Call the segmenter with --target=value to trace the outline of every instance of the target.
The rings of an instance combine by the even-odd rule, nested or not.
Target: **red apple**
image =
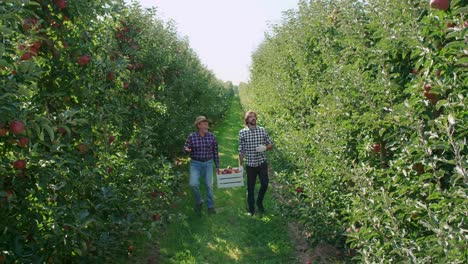
[[[27,162],[24,160],[17,160],[13,163],[13,167],[17,169],[24,170],[26,168]]]
[[[67,134],[67,130],[65,128],[61,127],[60,128],[59,126],[58,131],[62,136],[65,136]]]
[[[161,216],[158,214],[153,214],[152,216],[152,220],[155,221],[160,221],[161,220]]]
[[[424,90],[427,92],[429,92],[431,88],[431,85],[426,83],[424,86]]]
[[[31,59],[34,55],[32,52],[25,52],[20,58],[21,61],[23,61]]]
[[[127,90],[128,90],[129,86],[129,83],[124,83],[123,86],[124,89]]]
[[[6,136],[8,130],[5,128],[1,128],[0,131],[0,135],[1,137]]]
[[[56,0],[54,1],[57,6],[58,9],[61,10],[66,8],[67,6],[67,4],[66,0]]]
[[[450,1],[448,0],[431,0],[430,3],[430,7],[441,10],[447,10],[450,6]]]
[[[373,149],[374,153],[379,153],[380,151],[380,144],[376,143],[374,144],[373,145]]]
[[[26,147],[28,145],[29,141],[29,139],[25,137],[22,137],[19,139],[18,146],[22,147]]]
[[[22,20],[22,26],[25,31],[28,31],[33,28],[36,27],[37,23],[38,23],[38,19],[36,18],[26,18]]]
[[[115,79],[114,73],[113,72],[109,72],[106,77],[107,82],[108,81],[111,81]]]
[[[86,144],[82,143],[81,142],[78,146],[78,148],[80,152],[80,153],[85,154],[88,152],[88,148]]]
[[[108,143],[111,144],[113,143],[116,137],[114,135],[110,135],[108,138]]]
[[[437,95],[433,93],[430,93],[429,90],[426,90],[424,93],[424,97],[425,97],[430,100],[432,104],[436,104],[437,102]]]
[[[78,64],[81,66],[83,66],[87,64],[91,61],[91,57],[88,55],[86,54],[82,56],[78,59]]]
[[[10,129],[13,134],[20,134],[24,132],[24,130],[25,126],[23,122],[19,121],[12,121],[10,124]]]
[[[128,247],[128,251],[132,252],[133,251],[135,250],[135,246],[131,245]]]
[[[33,53],[33,55],[37,55],[38,54],[42,44],[41,43],[40,41],[37,41],[33,43],[30,48],[31,53]]]
[[[301,187],[297,187],[296,190],[297,193],[302,193],[303,192],[303,188]]]

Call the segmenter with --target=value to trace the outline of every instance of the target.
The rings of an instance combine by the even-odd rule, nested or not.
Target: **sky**
[[[156,7],[156,15],[164,21],[173,21],[181,38],[187,37],[190,46],[199,57],[203,65],[214,73],[219,80],[230,81],[236,86],[241,82],[249,82],[251,56],[258,46],[264,39],[265,33],[271,29],[271,24],[280,24],[284,11],[297,8],[299,0],[167,0],[138,0],[142,7]],[[125,2],[132,2],[131,0]]]

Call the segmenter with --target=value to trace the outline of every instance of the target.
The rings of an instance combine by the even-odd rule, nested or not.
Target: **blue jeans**
[[[199,186],[200,184],[200,176],[203,175],[206,189],[206,202],[208,208],[214,208],[213,187],[213,161],[211,160],[204,162],[197,161],[195,160],[191,160],[190,165],[190,179],[189,184],[192,190],[196,200],[196,204],[201,204],[202,200]]]

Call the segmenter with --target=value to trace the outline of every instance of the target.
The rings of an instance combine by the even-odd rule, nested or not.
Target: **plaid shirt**
[[[260,165],[266,161],[266,152],[256,152],[256,147],[260,145],[268,145],[273,143],[265,129],[262,127],[255,126],[257,127],[251,129],[247,127],[239,131],[239,154],[245,155],[246,159],[246,164],[251,167],[256,167]]]
[[[219,168],[218,144],[214,135],[209,131],[204,137],[200,136],[199,132],[192,132],[188,137],[184,146],[184,149],[187,148],[191,149],[190,156],[192,160],[203,161],[207,161],[213,159],[217,168]]]

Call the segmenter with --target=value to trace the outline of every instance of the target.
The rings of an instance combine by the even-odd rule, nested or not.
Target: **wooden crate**
[[[217,175],[217,187],[220,188],[229,188],[243,186],[244,184],[243,176],[243,172],[238,172],[240,173],[219,174],[215,174]],[[224,169],[220,169],[220,171],[226,170]],[[237,169],[235,168],[234,168],[232,169]]]

